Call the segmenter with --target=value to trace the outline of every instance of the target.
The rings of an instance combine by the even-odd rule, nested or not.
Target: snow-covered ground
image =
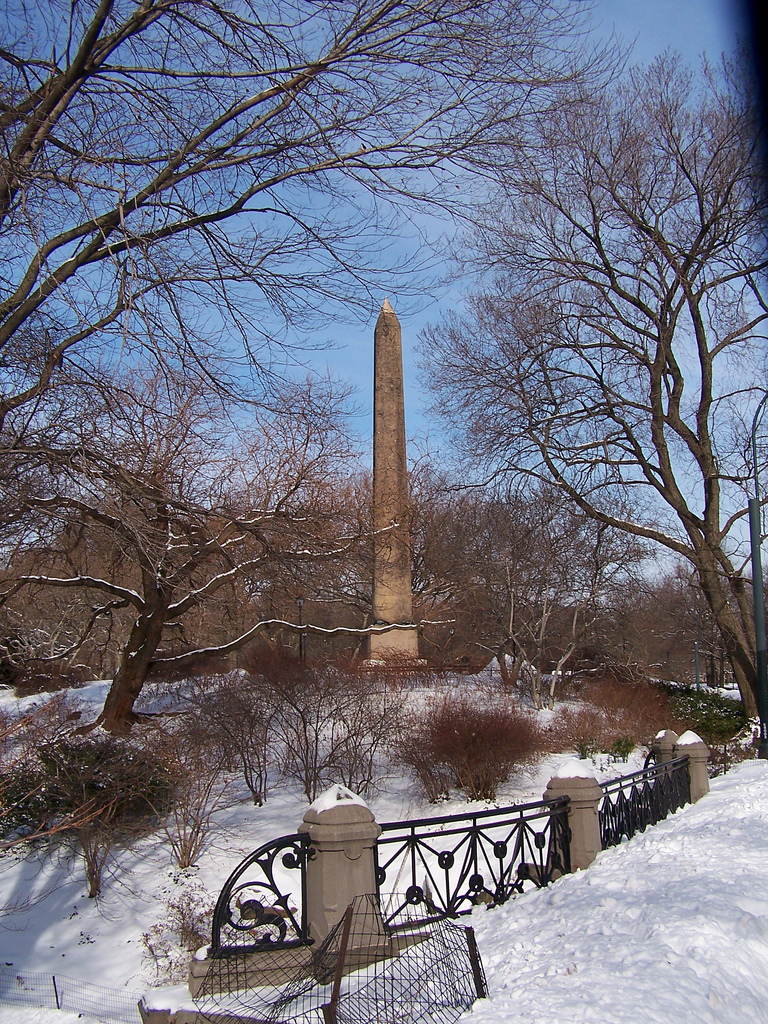
[[[768,859],[765,855],[768,809],[768,765],[752,761],[713,782],[711,795],[619,848],[604,852],[589,870],[560,880],[549,889],[524,895],[502,909],[475,911],[472,916],[489,981],[490,999],[477,1003],[467,1019],[479,1024],[588,1021],[601,1024],[768,1021]],[[168,915],[168,905],[185,893],[192,901],[215,897],[232,868],[257,845],[296,829],[307,806],[301,795],[278,788],[261,809],[243,801],[217,813],[215,834],[195,870],[174,871],[166,844],[150,836],[111,862],[100,899],[87,899],[81,860],[68,855],[0,858],[0,905],[10,909],[0,919],[0,962],[20,971],[55,973],[119,989],[140,990],[160,982],[141,938]],[[370,805],[379,821],[465,811],[477,806],[455,799],[436,808],[423,802],[404,780],[392,779]],[[552,755],[528,770],[520,770],[498,794],[499,805],[539,799],[549,778],[570,755]],[[22,1024],[71,1024],[76,1015],[0,1005],[0,1020]],[[601,779],[636,769],[643,758],[639,753],[627,764],[612,764],[605,757],[596,766]],[[101,698],[94,684],[94,704]]]
[[[726,1024],[768,1021],[768,764],[752,761],[713,781],[711,794],[620,847],[603,852],[587,871],[563,878],[548,889],[526,894],[507,906],[490,911],[475,911],[472,917],[488,978],[490,999],[477,1003],[467,1019],[474,1024],[539,1024],[589,1022],[608,1024]]]
[[[738,1024],[768,1021],[768,764],[750,761],[713,782],[711,794],[621,847],[603,852],[589,870],[565,877],[546,890],[529,892],[503,908],[476,910],[472,916],[489,983],[490,998],[477,1002],[465,1019],[472,1024],[576,1024]],[[126,948],[136,924],[117,914],[114,901],[101,907],[104,933],[78,958],[75,921],[66,970],[86,978],[116,981],[132,960]],[[77,1015],[0,1007],[0,1020],[22,1024],[70,1024]],[[50,939],[56,934],[51,909],[41,903],[37,908],[52,924],[40,930]],[[13,938],[28,934],[30,922],[19,931],[7,931],[3,937],[5,951],[13,949]],[[136,893],[134,906],[140,910],[147,901]],[[36,947],[42,955],[45,942],[42,937]]]

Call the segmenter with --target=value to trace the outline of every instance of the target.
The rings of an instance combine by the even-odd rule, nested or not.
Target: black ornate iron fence
[[[303,833],[295,833],[264,844],[242,862],[229,877],[220,894],[213,915],[210,955],[214,957],[237,951],[242,953],[268,949],[290,948],[311,943],[306,914],[306,862],[314,853],[309,844],[309,836]]]
[[[676,759],[647,767],[642,770],[610,781],[601,785],[603,796],[599,809],[600,830],[603,849],[616,845],[662,820],[690,801],[689,757],[685,755]]]
[[[379,894],[385,923],[395,922],[407,904],[423,907],[422,919],[426,921],[459,916],[479,904],[498,905],[522,890],[527,881],[540,888],[570,869],[569,851],[568,798],[473,813],[428,818],[383,824],[376,851]]]
[[[523,890],[526,882],[541,887],[569,870],[568,799],[507,807],[465,815],[452,815],[383,824],[376,851],[379,894],[385,908],[385,924],[396,921],[407,907],[423,906],[423,921],[459,916],[479,904],[498,905]],[[281,837],[258,848],[235,869],[221,890],[213,915],[210,955],[214,957],[228,954],[282,949],[311,944],[306,911],[306,863],[314,854],[306,832]]]
[[[378,892],[384,924],[394,929],[407,909],[412,920],[414,907],[422,923],[460,916],[479,904],[498,905],[524,890],[526,884],[542,887],[570,870],[569,799],[557,799],[478,812],[385,823],[375,849]],[[307,833],[294,833],[261,846],[238,866],[224,885],[214,910],[210,956],[292,948],[311,945],[306,907],[307,861],[315,855]],[[603,783],[599,814],[602,848],[608,848],[646,829],[690,801],[689,758],[685,756]]]

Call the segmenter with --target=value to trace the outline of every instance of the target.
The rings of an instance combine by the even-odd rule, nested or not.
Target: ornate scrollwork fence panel
[[[240,864],[230,876],[221,892],[214,911],[210,955],[214,957],[228,953],[287,948],[310,943],[306,912],[306,863],[313,852],[309,846],[309,837],[302,832],[276,839],[260,847]]]
[[[406,904],[423,907],[423,921],[466,914],[477,904],[502,904],[516,893],[522,892],[526,881],[540,888],[570,870],[568,814],[568,798],[461,815],[454,815],[383,824],[377,847],[377,878],[385,923],[396,920]]]
[[[686,755],[601,784],[603,795],[599,810],[600,828],[603,849],[619,844],[625,836],[628,840],[649,826],[657,823],[690,801],[689,759]]]

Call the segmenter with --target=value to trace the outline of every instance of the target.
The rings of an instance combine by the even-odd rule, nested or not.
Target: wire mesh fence
[[[396,922],[384,922],[376,894],[356,898],[340,921],[315,951],[307,947],[251,953],[228,951],[213,959],[195,1003],[202,1016],[210,1022],[245,1020],[277,1024],[446,1024],[453,1024],[486,991],[484,973],[472,932],[445,919],[426,922],[406,906]]]
[[[142,992],[117,990],[60,975],[18,971],[4,966],[0,971],[0,1005],[25,1006],[73,1012],[92,1017],[107,1024],[122,1022],[126,1024],[139,1024],[141,1017],[137,1006]]]

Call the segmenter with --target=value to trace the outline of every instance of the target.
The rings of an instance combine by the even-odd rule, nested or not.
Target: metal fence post
[[[487,998],[488,994],[487,989],[487,984],[479,954],[475,933],[473,927],[465,927],[465,933],[470,961],[476,993],[478,998]]]

